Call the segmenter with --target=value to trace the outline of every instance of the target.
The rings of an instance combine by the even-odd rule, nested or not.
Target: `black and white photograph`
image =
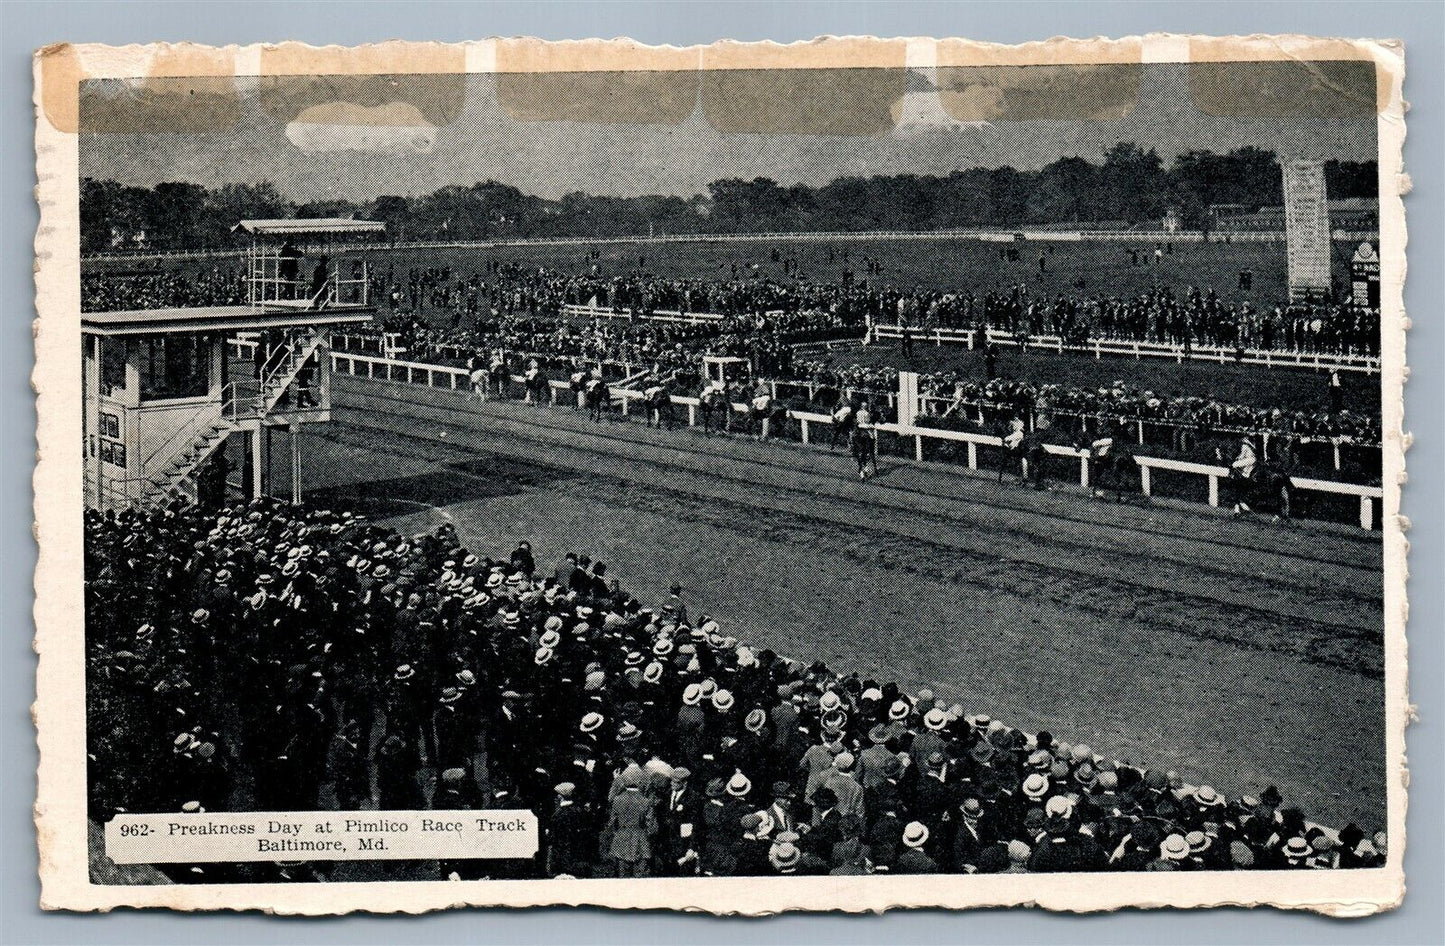
[[[739,912],[1034,902],[1073,910],[1154,903],[1270,902],[1350,915],[1388,908],[1403,894],[1404,542],[1401,532],[1404,223],[1399,200],[1402,50],[1386,41],[1250,41],[1157,36],[1006,47],[917,39],[679,48],[496,40],[462,46],[52,47],[37,56],[42,206],[69,263],[41,262],[41,403],[40,539],[41,716],[74,755],[42,791],[41,832],[79,852],[56,905],[269,906],[321,912],[476,904],[592,903]],[[69,687],[47,704],[45,659]]]

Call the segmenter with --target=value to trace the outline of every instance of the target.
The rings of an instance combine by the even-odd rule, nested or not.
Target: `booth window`
[[[126,340],[122,338],[103,338],[101,342],[101,369],[100,390],[104,396],[115,396],[115,392],[123,392],[126,386]]]
[[[210,344],[204,336],[194,335],[145,336],[139,343],[141,397],[142,401],[203,397],[210,393]]]

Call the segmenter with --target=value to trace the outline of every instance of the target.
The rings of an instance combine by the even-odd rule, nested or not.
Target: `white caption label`
[[[444,859],[490,859],[529,858],[538,851],[539,835],[536,815],[525,810],[440,811],[280,812],[118,815],[105,825],[106,854],[118,864],[339,860]]]

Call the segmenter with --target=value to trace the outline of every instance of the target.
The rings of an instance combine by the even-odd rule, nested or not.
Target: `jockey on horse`
[[[1238,453],[1230,465],[1229,483],[1233,497],[1233,516],[1255,512],[1255,507],[1272,514],[1276,520],[1290,518],[1292,484],[1283,464],[1261,460],[1250,437],[1246,436],[1240,439]]]
[[[707,383],[700,392],[699,401],[705,435],[710,435],[715,414],[721,411],[721,422],[718,429],[722,434],[730,431],[732,409],[728,389],[728,383],[724,378]]]
[[[656,426],[661,430],[665,422],[667,430],[672,430],[673,422],[671,400],[666,384],[673,379],[674,375],[660,376],[654,374],[649,377],[650,383],[644,390],[644,403],[647,413],[647,426]]]
[[[589,413],[589,419],[595,422],[600,422],[602,412],[610,408],[610,393],[600,369],[595,369],[585,384],[585,395]]]

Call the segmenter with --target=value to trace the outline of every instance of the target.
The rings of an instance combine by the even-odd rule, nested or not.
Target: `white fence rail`
[[[399,345],[398,336],[391,332],[386,338],[337,334],[332,337],[333,346],[337,351],[376,355],[396,361],[404,361],[407,349]],[[1003,405],[972,401],[956,402],[954,398],[938,395],[920,395],[919,403],[920,416],[941,416],[958,405],[978,411],[978,423],[985,423],[984,410],[1005,410]],[[1380,445],[1355,441],[1349,437],[1296,436],[1292,440],[1301,445],[1318,442],[1330,443],[1334,470],[1343,469],[1343,449],[1378,450]],[[813,402],[820,387],[816,381],[761,379],[769,388],[770,396],[776,399],[795,394]],[[1122,421],[1135,429],[1139,446],[1147,444],[1146,430],[1181,428],[1192,429],[1194,425],[1164,418],[1128,418],[1103,415],[1103,420]],[[893,411],[897,408],[897,391],[876,391],[844,386],[837,389],[844,400],[864,397]],[[627,378],[650,369],[644,364],[604,359],[588,362],[602,368],[613,368]],[[476,353],[476,349],[458,345],[437,345],[432,348],[439,355],[463,361]],[[1273,434],[1269,431],[1240,428],[1216,428],[1217,432],[1261,437],[1267,456]],[[1052,414],[1065,417],[1100,419],[1101,415],[1094,414],[1082,415],[1056,410]],[[1029,431],[1035,428],[1036,415],[1027,411],[1024,418]],[[524,352],[512,352],[523,358],[546,356]]]
[[[1147,357],[1169,358],[1177,362],[1194,361],[1321,369],[1335,369],[1376,374],[1380,372],[1380,358],[1371,356],[1258,349],[1239,350],[1215,346],[1185,346],[1169,343],[1095,338],[1084,344],[1070,344],[1058,335],[1028,335],[1027,347],[1062,353],[1066,351],[1093,355],[1096,360],[1106,355],[1132,357],[1136,360]],[[1001,346],[1019,346],[1018,336],[990,328],[984,332],[974,329],[920,328],[908,328],[911,339],[922,344],[962,344],[972,351],[986,340]],[[904,328],[895,324],[876,324],[871,329],[872,339],[902,339]]]
[[[652,310],[644,314],[635,312],[630,309],[601,306],[570,304],[563,305],[564,314],[576,317],[607,319],[641,320],[695,324],[715,323],[721,321],[726,317],[716,313],[694,312],[683,313],[677,310]]]
[[[354,376],[466,391],[471,387],[466,369],[403,361],[353,353],[332,352],[334,370]],[[887,423],[877,425],[878,430],[914,440],[914,460],[924,461],[926,441],[967,444],[967,468],[979,469],[978,447],[1003,449],[1003,439],[993,435]],[[1208,480],[1208,504],[1214,508],[1220,505],[1219,483],[1231,473],[1227,467],[1138,455],[1133,458],[1140,470],[1140,489],[1145,496],[1153,496],[1152,471],[1161,470],[1204,477]],[[1359,525],[1368,530],[1375,526],[1374,504],[1384,498],[1381,487],[1299,477],[1290,478],[1294,489],[1359,498]],[[1080,487],[1090,487],[1093,456],[1089,449],[1050,444],[1043,448],[1051,456],[1068,457],[1078,460]],[[834,420],[827,414],[806,411],[786,410],[784,416],[799,423],[803,444],[812,444],[818,426],[831,426]],[[629,415],[645,394],[631,389],[613,388],[609,391],[624,415]],[[671,405],[686,407],[688,427],[699,424],[700,403],[697,397],[670,397]],[[573,396],[568,381],[552,380],[548,382],[550,403],[565,402]],[[742,402],[729,405],[733,413],[747,415],[750,407]],[[763,421],[762,436],[769,436],[769,421]],[[1028,474],[1028,460],[1021,460],[1021,472]],[[522,383],[522,376],[513,376],[513,382]]]

